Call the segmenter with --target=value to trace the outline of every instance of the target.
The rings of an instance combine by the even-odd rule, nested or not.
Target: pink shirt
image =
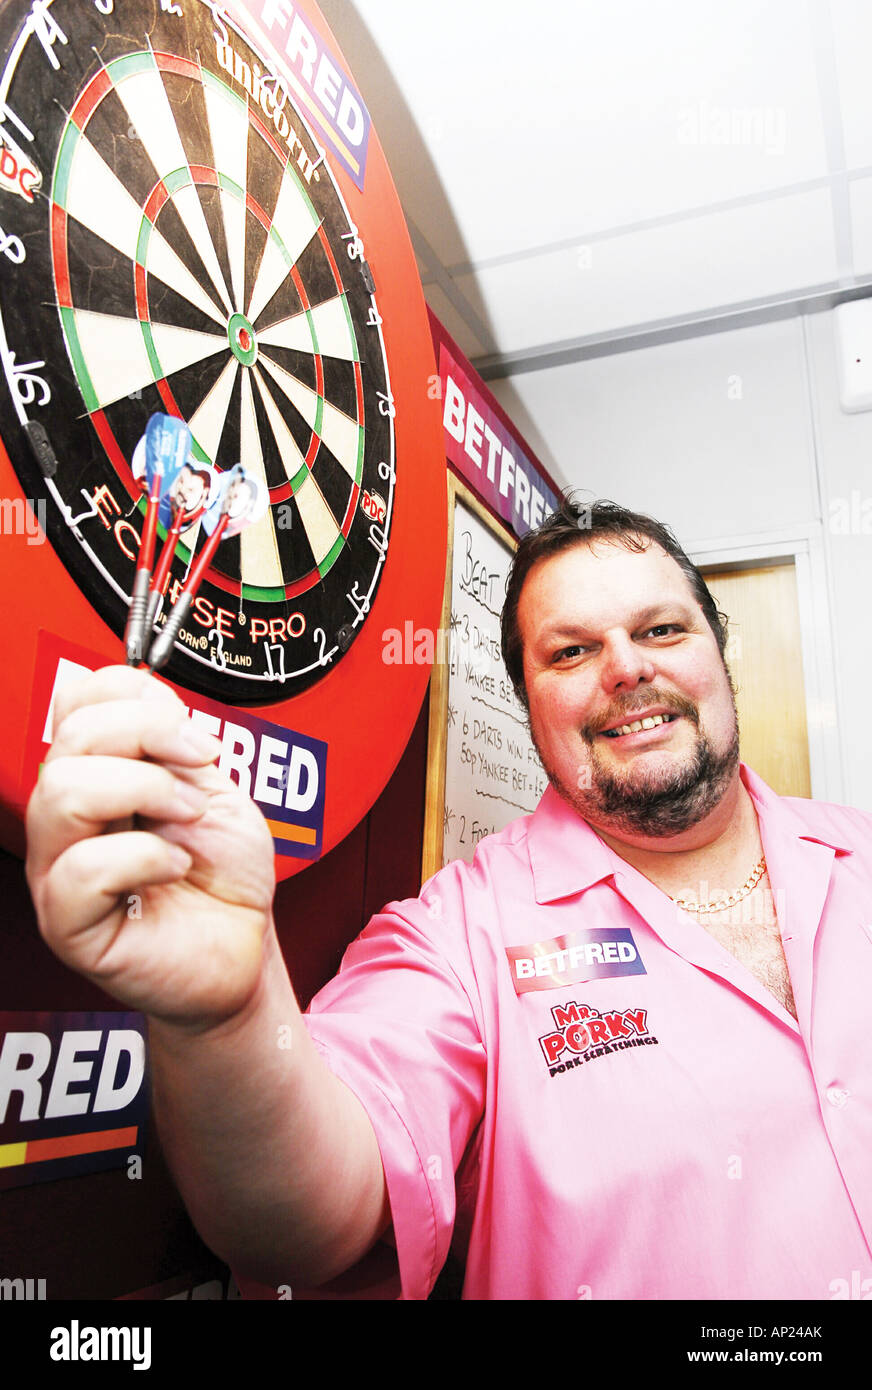
[[[477,1299],[830,1299],[872,1289],[872,814],[776,795],[743,764],[742,778],[756,806],[785,949],[799,1023],[742,965],[652,883],[617,856],[549,787],[535,813],[481,842],[472,865],[454,861],[427,883],[418,899],[390,904],[348,949],[339,975],[313,1000],[306,1022],[329,1067],[357,1093],[371,1117],[383,1156],[404,1298],[426,1299],[443,1265],[454,1233],[467,1262],[463,1297]]]

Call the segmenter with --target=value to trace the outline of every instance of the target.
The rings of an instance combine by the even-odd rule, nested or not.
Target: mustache
[[[663,707],[666,712],[687,718],[699,727],[699,713],[697,708],[691,701],[674,694],[661,694],[653,689],[642,693],[636,693],[626,697],[623,701],[614,703],[600,718],[583,726],[581,732],[586,741],[592,743],[599,733],[620,723],[631,723],[635,715],[653,707]]]

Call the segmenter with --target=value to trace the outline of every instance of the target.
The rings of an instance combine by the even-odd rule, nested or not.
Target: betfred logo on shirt
[[[575,932],[556,938],[527,945],[506,948],[515,990],[519,995],[529,990],[544,990],[602,979],[647,973],[629,928],[603,928]]]
[[[601,1012],[589,1006],[570,1002],[553,1007],[551,1011],[555,1026],[554,1030],[538,1038],[552,1077],[596,1058],[643,1045],[657,1044],[658,1040],[649,1033],[647,1022],[647,1010],[639,1008]]]

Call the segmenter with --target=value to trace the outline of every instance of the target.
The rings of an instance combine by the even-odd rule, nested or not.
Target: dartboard
[[[217,549],[174,650],[167,674],[194,689],[236,704],[266,704],[306,689],[333,670],[352,646],[370,613],[388,552],[396,486],[395,411],[377,289],[362,242],[321,145],[268,65],[224,15],[199,0],[41,0],[13,3],[0,13],[0,41],[7,57],[3,80],[2,224],[6,241],[0,297],[0,347],[7,382],[0,398],[2,434],[26,496],[45,499],[48,534],[61,559],[116,634],[124,630],[145,510],[143,491],[130,469],[133,451],[155,411],[181,417],[191,429],[193,455],[222,472],[241,461],[264,483],[271,501],[265,516]],[[180,537],[172,564],[169,598],[180,591],[202,538],[198,522]]]
[[[269,502],[246,527],[205,552],[206,516],[171,536],[169,580],[159,621],[198,582],[161,679],[229,706],[257,706],[252,716],[327,744],[323,852],[339,842],[373,804],[403,752],[424,698],[430,669],[412,660],[393,665],[396,639],[439,624],[446,546],[445,464],[431,335],[412,248],[383,152],[360,99],[365,136],[356,166],[322,109],[355,86],[346,61],[312,1],[270,6],[243,0],[0,0],[0,589],[6,614],[0,767],[0,838],[21,853],[20,827],[30,787],[22,759],[53,634],[108,664],[125,661],[125,627],[148,504],[134,451],[154,416],[178,416],[190,429],[192,468],[222,478],[241,463]],[[277,857],[280,878],[309,861]],[[281,26],[296,35],[296,71]],[[23,527],[24,514],[39,520],[38,536]]]

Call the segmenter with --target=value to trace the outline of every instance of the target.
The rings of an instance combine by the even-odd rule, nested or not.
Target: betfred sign
[[[372,121],[361,96],[342,64],[307,18],[302,7],[291,0],[232,0],[230,8],[239,12],[243,27],[254,41],[266,39],[279,61],[281,78],[304,118],[315,123],[331,149],[362,192],[364,187],[367,152]],[[262,80],[261,75],[240,74],[238,58],[232,52],[232,38],[223,24],[216,20],[216,41],[219,45],[219,59],[253,96],[252,81],[258,81],[274,112],[277,104],[272,84]],[[280,106],[276,117],[285,120]]]
[[[321,854],[325,800],[327,743],[258,718],[247,712],[186,691],[184,697],[192,722],[221,740],[222,750],[217,764],[258,806],[268,823],[277,855],[317,859]],[[40,631],[23,778],[23,800],[28,799],[53,738],[54,708],[59,689],[106,664],[104,659],[51,633]]]
[[[144,1016],[138,1013],[24,1012],[0,1014],[0,1189],[126,1166],[142,1157],[148,1105]]]
[[[437,356],[446,456],[472,488],[511,529],[519,538],[539,526],[558,505],[558,498],[542,468],[532,461],[519,435],[511,429],[492,396],[444,332],[437,319],[431,313],[430,320]]]

